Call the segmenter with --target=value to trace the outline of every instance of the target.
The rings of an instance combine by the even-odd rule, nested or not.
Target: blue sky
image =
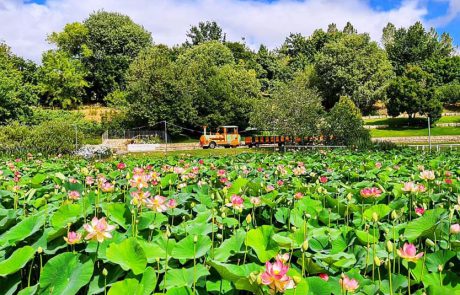
[[[0,0],[0,40],[10,45],[15,53],[38,62],[40,61],[42,53],[52,47],[46,40],[46,36],[54,31],[60,31],[66,23],[85,20],[91,12],[98,10],[115,11],[128,15],[136,22],[142,25],[151,32],[155,43],[174,45],[185,41],[185,35],[190,26],[204,20],[215,20],[222,26],[230,40],[241,40],[243,37],[250,48],[257,49],[260,44],[264,44],[273,49],[278,47],[291,32],[309,35],[317,28],[326,29],[328,24],[333,22],[342,28],[348,20],[361,32],[367,32],[375,41],[380,42],[382,29],[390,21],[398,27],[407,27],[420,20],[426,27],[434,26],[438,32],[449,31],[456,45],[460,45],[460,0],[285,0]]]

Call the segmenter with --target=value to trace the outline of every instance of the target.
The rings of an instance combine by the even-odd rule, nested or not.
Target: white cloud
[[[448,6],[447,13],[434,19],[430,20],[430,25],[435,26],[439,26],[441,27],[446,25],[453,20],[459,15],[460,15],[460,0],[437,0],[440,2],[448,2]]]
[[[229,40],[239,40],[244,36],[249,46],[256,49],[261,42],[271,48],[279,46],[290,32],[298,32],[308,35],[318,28],[327,28],[328,23],[335,22],[341,29],[348,20],[361,32],[368,32],[374,40],[380,41],[382,28],[390,21],[398,27],[410,25],[424,17],[427,13],[426,9],[416,0],[405,1],[398,7],[388,11],[380,11],[372,9],[367,0],[281,0],[271,3],[259,1],[217,0],[76,0],[48,0],[46,5],[24,4],[22,0],[0,0],[0,39],[11,46],[16,54],[38,61],[43,51],[52,47],[45,40],[48,33],[61,30],[66,23],[84,20],[91,12],[101,9],[123,13],[131,16],[134,21],[142,25],[152,33],[155,42],[171,45],[182,43],[186,39],[185,35],[190,26],[204,20],[215,20],[222,26]]]

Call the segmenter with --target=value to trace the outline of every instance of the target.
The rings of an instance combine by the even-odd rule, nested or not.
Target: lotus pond
[[[345,150],[311,153],[261,154],[254,153],[219,157],[173,157],[152,160],[147,157],[126,157],[100,161],[89,161],[73,158],[42,158],[29,155],[20,159],[3,159],[0,163],[0,294],[254,294],[460,294],[460,181],[460,158],[458,153],[423,154],[407,151],[360,153]]]

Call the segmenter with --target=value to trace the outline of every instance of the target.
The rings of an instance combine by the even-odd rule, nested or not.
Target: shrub
[[[334,106],[330,111],[326,118],[326,122],[323,133],[328,137],[333,137],[330,143],[350,146],[359,144],[360,147],[367,146],[370,142],[370,134],[368,130],[363,127],[363,122],[360,111],[349,97],[341,97],[339,101]]]

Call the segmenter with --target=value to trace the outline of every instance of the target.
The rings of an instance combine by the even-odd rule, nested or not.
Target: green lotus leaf
[[[11,256],[7,259],[0,262],[0,276],[4,276],[3,277],[16,272],[22,268],[34,257],[35,251],[34,247],[29,246],[25,246],[20,248],[13,252]]]
[[[273,233],[274,235],[274,230],[273,226],[264,225],[254,229],[250,230],[247,234],[246,242],[245,243],[255,251],[260,261],[264,263],[277,255],[279,250],[278,244],[272,239]]]
[[[93,273],[94,266],[93,261],[86,256],[72,253],[62,253],[50,259],[45,265],[41,274],[39,283],[40,285],[40,293],[43,294],[50,294],[48,293],[67,295],[76,294],[84,286],[89,283]]]
[[[145,253],[143,249],[138,242],[136,238],[128,238],[123,241],[119,244],[111,243],[106,250],[106,256],[107,260],[113,263],[120,265],[125,271],[130,270],[135,274],[139,274],[143,273],[146,267],[147,263],[147,259]]]
[[[196,235],[190,235],[177,242],[172,251],[173,258],[178,259],[189,259],[198,258],[203,256],[210,250],[211,246],[211,240],[208,236]],[[196,241],[193,240],[196,239]]]

